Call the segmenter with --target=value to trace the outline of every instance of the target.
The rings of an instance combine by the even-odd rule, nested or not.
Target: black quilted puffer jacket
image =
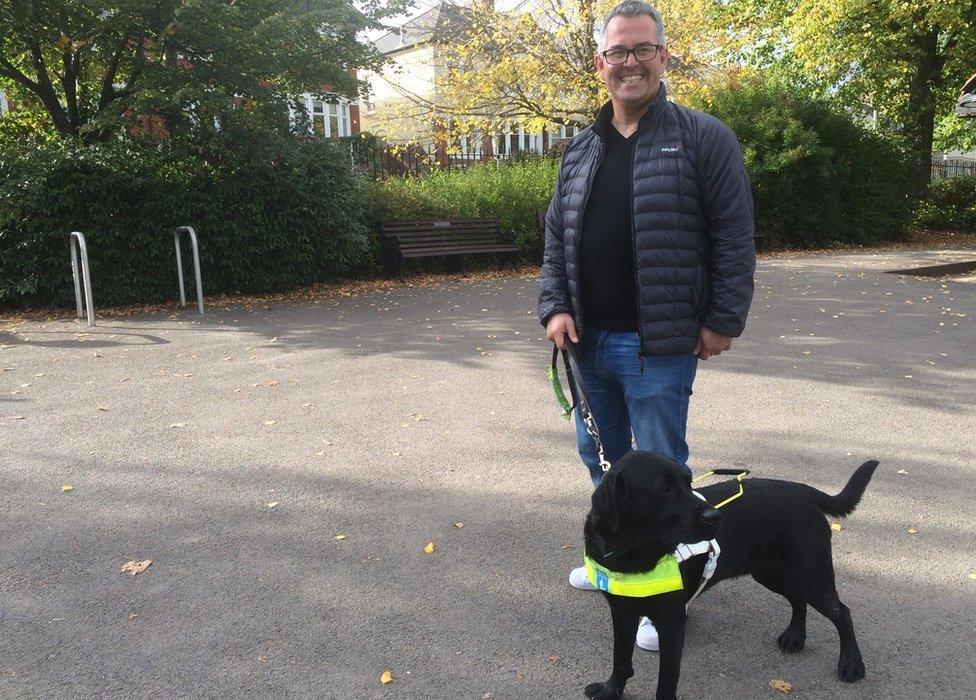
[[[692,353],[702,324],[723,335],[737,337],[742,333],[753,295],[755,263],[753,203],[750,185],[736,137],[726,125],[711,116],[668,102],[664,84],[640,122],[633,157],[632,193],[633,201],[632,234],[638,294],[639,328],[643,355]],[[604,154],[606,129],[611,128],[612,104],[603,106],[594,124],[577,135],[566,148],[545,223],[545,249],[540,282],[539,316],[544,327],[554,313],[571,312],[580,334],[583,327],[578,253],[585,208],[594,177]]]

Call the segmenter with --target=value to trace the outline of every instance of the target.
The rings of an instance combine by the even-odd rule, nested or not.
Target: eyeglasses
[[[602,55],[607,63],[611,65],[617,65],[625,63],[632,52],[637,61],[644,62],[652,60],[665,48],[663,45],[651,44],[643,44],[633,49],[613,48],[603,51]]]

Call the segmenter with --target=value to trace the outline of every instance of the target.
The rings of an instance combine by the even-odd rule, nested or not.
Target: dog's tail
[[[870,460],[861,465],[853,474],[841,492],[835,496],[831,496],[816,489],[812,489],[816,504],[824,514],[835,516],[847,516],[855,510],[879,462],[875,460]]]

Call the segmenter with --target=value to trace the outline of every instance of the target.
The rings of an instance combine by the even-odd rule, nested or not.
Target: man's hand
[[[557,313],[550,317],[546,327],[546,335],[547,339],[555,343],[560,350],[564,348],[565,338],[567,335],[572,342],[577,343],[579,342],[573,317],[568,313]]]
[[[713,331],[706,326],[702,326],[700,331],[699,338],[694,350],[694,354],[702,360],[707,360],[712,356],[717,356],[723,351],[731,350],[732,345],[732,337],[721,335]]]

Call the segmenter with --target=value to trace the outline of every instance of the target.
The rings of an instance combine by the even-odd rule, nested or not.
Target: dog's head
[[[605,475],[592,495],[592,506],[588,520],[590,533],[602,554],[661,548],[665,553],[679,543],[689,543],[712,539],[717,532],[721,514],[693,493],[689,472],[677,462],[652,452],[632,451],[617,461]]]

